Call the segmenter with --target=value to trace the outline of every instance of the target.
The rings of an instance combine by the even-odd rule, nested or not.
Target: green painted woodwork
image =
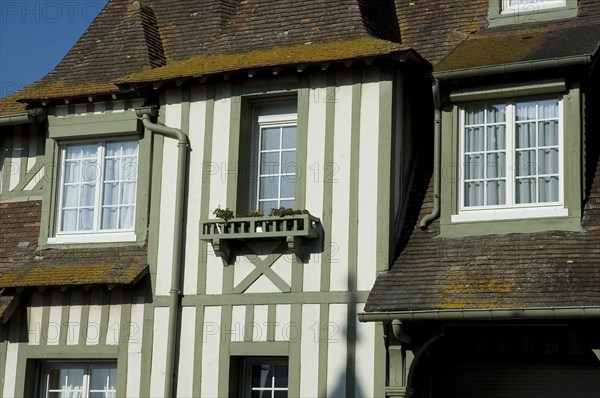
[[[64,117],[48,116],[48,126],[49,138],[57,140],[73,138],[80,139],[84,137],[101,137],[109,135],[121,135],[139,131],[138,120],[133,109],[121,112],[113,112],[100,114],[84,115],[75,115],[71,114]]]
[[[182,306],[204,306],[227,305],[244,305],[248,303],[252,303],[257,305],[280,304],[311,304],[329,303],[333,304],[338,303],[356,303],[365,302],[369,294],[369,291],[348,292],[341,291],[337,292],[312,292],[268,293],[246,293],[242,295],[238,294],[206,295],[187,295],[182,298]],[[154,305],[158,307],[164,307],[168,306],[168,296],[156,296]]]
[[[288,396],[293,397],[300,397],[301,365],[302,361],[301,354],[301,344],[295,343],[297,344],[290,344],[289,351],[289,358],[290,356],[288,371]],[[290,321],[291,324],[300,325],[302,324],[302,304],[291,304]]]
[[[204,321],[204,307],[197,307],[196,310],[195,338],[194,347],[194,359],[193,364],[194,368],[192,384],[192,393],[194,397],[201,397],[202,363],[202,345],[204,337],[203,333]]]
[[[320,305],[320,313],[318,329],[318,340],[319,351],[318,360],[318,372],[317,389],[319,397],[327,397],[327,374],[328,356],[329,312],[329,303],[325,303]]]
[[[272,341],[268,342],[231,342],[229,349],[230,355],[235,356],[288,356],[290,351],[291,344],[288,342],[277,342]]]
[[[378,164],[377,187],[377,230],[376,245],[377,249],[376,253],[377,257],[375,264],[377,272],[384,272],[388,270],[390,265],[393,260],[390,256],[390,237],[392,234],[390,223],[390,215],[394,213],[392,206],[391,195],[392,171],[392,161],[393,141],[392,137],[393,117],[393,106],[394,82],[393,71],[389,70],[381,70],[378,77],[379,85],[379,136],[377,160]]]
[[[218,389],[218,397],[225,397],[229,396],[229,385],[230,357],[231,336],[232,312],[232,306],[223,306],[221,309],[221,323],[220,338],[219,361],[217,365],[219,370],[218,375],[219,382]]]
[[[129,343],[129,336],[123,337],[125,331],[124,326],[129,326],[131,322],[131,305],[133,297],[130,291],[124,288],[116,298],[117,303],[120,298],[122,303],[121,308],[120,326],[118,359],[117,374],[117,388],[116,395],[120,397],[126,397],[126,386],[128,382],[127,372],[128,364],[128,348],[124,345]]]
[[[150,384],[152,364],[152,360],[153,334],[155,321],[154,314],[154,306],[148,303],[144,305],[143,321],[142,342],[140,380],[136,381],[140,384],[140,397],[150,397]]]
[[[442,111],[442,148],[452,148],[442,151],[441,168],[441,198],[440,237],[458,237],[494,234],[523,233],[530,233],[553,230],[574,231],[581,231],[581,125],[580,119],[581,107],[581,95],[579,87],[575,86],[562,95],[563,103],[563,116],[564,145],[561,149],[564,155],[564,205],[569,211],[569,215],[565,217],[514,219],[452,223],[450,214],[457,214],[458,208],[458,176],[460,160],[458,156],[459,128],[459,114],[460,110],[457,104],[446,106]],[[538,89],[548,92],[549,87],[554,87],[560,95],[563,86],[559,83],[553,82],[528,85],[527,91]],[[484,98],[489,98],[489,93],[493,92],[494,86],[484,90],[479,89],[475,92],[481,93]],[[468,98],[464,92],[459,98]]]
[[[384,340],[385,331],[382,323],[379,322],[375,324],[374,343],[375,356],[374,361],[374,396],[379,397],[385,396],[386,374],[386,352],[385,347],[382,343]]]
[[[496,26],[547,21],[575,17],[577,14],[577,0],[566,0],[566,6],[548,9],[539,9],[533,2],[521,5],[522,12],[512,12],[501,15],[502,5],[502,0],[489,0],[488,21],[490,27]]]
[[[215,91],[214,86],[208,86],[203,96],[201,95],[200,99],[204,99],[206,102],[205,122],[204,131],[203,161],[201,201],[200,206],[200,211],[201,217],[212,212],[210,208],[210,179],[212,156],[213,129],[214,119]],[[204,242],[200,242],[199,249],[200,251],[199,256],[198,283],[197,290],[198,294],[204,294],[206,290],[208,244]]]

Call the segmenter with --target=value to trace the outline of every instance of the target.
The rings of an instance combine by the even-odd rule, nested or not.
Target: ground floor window
[[[91,362],[87,363],[77,362],[58,362],[51,361],[42,363],[41,372],[41,380],[40,397],[49,398],[116,398],[116,362]]]
[[[232,381],[237,380],[237,385],[230,385],[230,396],[240,396],[246,398],[288,398],[288,357],[235,357],[231,359],[232,367]]]

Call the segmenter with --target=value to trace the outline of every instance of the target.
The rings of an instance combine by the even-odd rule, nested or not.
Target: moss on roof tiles
[[[475,34],[470,36],[434,68],[436,72],[471,68],[520,62],[526,60],[529,55],[538,48],[548,35],[548,28],[541,28],[534,30],[524,28],[511,34],[505,34],[481,35]]]
[[[111,94],[119,91],[118,87],[111,83],[91,83],[87,84],[75,83],[75,84],[62,81],[57,82],[46,86],[34,85],[27,87],[19,92],[18,100],[26,102],[38,100],[81,97],[96,95]]]
[[[0,117],[25,114],[25,105],[17,101],[19,94],[18,92],[10,95],[4,98],[0,99]]]
[[[130,284],[136,281],[147,272],[147,265],[137,264],[81,264],[80,266],[68,265],[52,265],[44,264],[42,265],[32,265],[31,267],[13,268],[0,275],[0,287],[23,287],[46,286],[81,285],[116,284]]]
[[[260,50],[231,54],[203,55],[190,58],[186,60],[170,63],[163,67],[132,74],[117,80],[116,84],[139,83],[197,77],[206,75],[270,67],[339,61],[377,56],[382,56],[410,50],[408,46],[393,42],[372,38],[361,38],[351,40],[312,44],[301,44],[289,46],[275,47],[265,50]]]

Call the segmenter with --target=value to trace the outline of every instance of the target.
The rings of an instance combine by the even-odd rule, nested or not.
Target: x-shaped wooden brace
[[[245,256],[256,268],[236,286],[234,287],[233,292],[238,294],[243,293],[264,274],[281,292],[290,292],[291,288],[280,276],[271,269],[271,267],[286,251],[288,245],[284,243],[273,247],[271,252],[264,260],[260,258],[255,254],[249,254]],[[250,242],[246,246],[253,251],[252,252],[256,253],[256,248]]]

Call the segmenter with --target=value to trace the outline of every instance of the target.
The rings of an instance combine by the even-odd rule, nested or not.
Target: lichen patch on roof
[[[140,264],[87,264],[83,263],[79,266],[73,265],[33,265],[29,267],[15,268],[8,270],[0,275],[0,287],[6,288],[55,286],[80,285],[123,284],[130,284],[135,282],[148,272],[148,266]]]
[[[280,66],[310,64],[324,62],[330,62],[389,55],[402,52],[409,51],[409,47],[398,43],[372,38],[361,38],[352,40],[323,43],[311,43],[271,48],[266,50],[258,50],[241,53],[231,54],[201,55],[185,60],[168,64],[163,67],[131,74],[115,81],[119,84],[156,82],[183,78],[190,78],[213,74]]]

